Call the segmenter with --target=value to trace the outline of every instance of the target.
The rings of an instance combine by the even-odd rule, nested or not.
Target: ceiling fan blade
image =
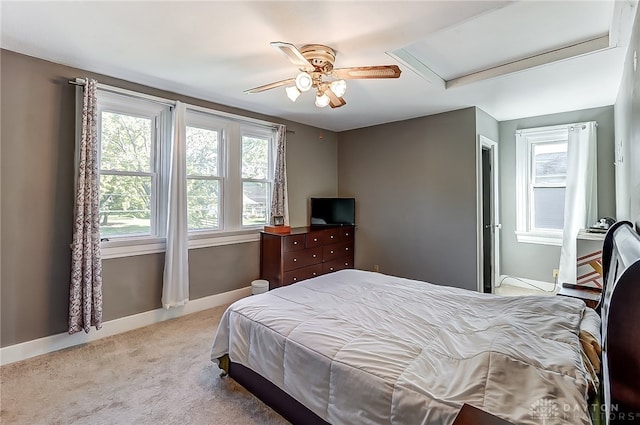
[[[281,42],[273,42],[269,44],[275,48],[279,49],[282,53],[286,55],[290,61],[300,69],[305,71],[310,72],[314,71],[314,67],[310,63],[294,45],[289,43]]]
[[[247,90],[244,91],[245,94],[251,94],[260,92],[279,87],[290,84],[295,84],[295,78],[291,78],[289,79],[288,79],[272,83],[257,87]]]
[[[337,108],[342,106],[346,104],[346,102],[343,97],[339,97],[329,88],[327,88],[324,93],[329,97],[330,101],[329,105],[333,108]]]
[[[397,78],[400,76],[401,72],[400,68],[396,65],[385,65],[381,66],[358,67],[334,69],[331,74],[336,78],[341,79],[360,79],[383,78]]]

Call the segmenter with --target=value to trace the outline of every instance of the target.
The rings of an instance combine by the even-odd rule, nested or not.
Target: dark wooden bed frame
[[[632,223],[623,221],[614,224],[607,233],[603,246],[603,296],[601,309],[602,323],[605,410],[607,424],[625,424],[640,423],[640,235],[640,220],[637,224],[634,232]]]
[[[603,300],[598,308],[602,316],[603,356],[606,408],[603,412],[609,424],[626,424],[640,423],[640,237],[638,233],[640,221],[635,231],[631,222],[618,222],[611,227],[606,236],[603,246],[603,263],[604,277]],[[325,425],[329,424],[268,380],[241,364],[230,362],[229,373],[231,377],[289,421],[295,425]]]

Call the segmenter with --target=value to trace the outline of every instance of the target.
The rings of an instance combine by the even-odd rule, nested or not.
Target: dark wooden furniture
[[[330,425],[302,404],[275,385],[263,377],[252,370],[238,363],[230,362],[229,367],[229,375],[237,382],[294,425]]]
[[[608,424],[619,424],[640,423],[640,242],[640,235],[633,228],[631,222],[617,222],[609,230],[604,241],[603,252],[603,297],[601,310],[603,341],[603,366],[605,385],[604,395]]]
[[[575,298],[582,299],[588,307],[595,309],[600,301],[601,297],[601,292],[590,288],[581,288],[576,285],[572,287],[566,287],[564,283],[557,295]]]
[[[339,226],[341,227],[317,228],[312,227],[294,228],[287,234],[278,234],[266,232],[261,232],[261,247],[260,278],[269,281],[269,290],[294,283],[317,276],[346,268],[353,268],[354,260],[354,226]]]
[[[463,404],[462,408],[456,417],[452,425],[513,425],[512,423],[503,419],[493,415],[473,406],[467,404]]]

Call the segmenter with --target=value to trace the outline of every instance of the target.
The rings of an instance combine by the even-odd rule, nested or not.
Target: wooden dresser
[[[353,268],[354,260],[354,226],[341,226],[343,227],[320,228],[307,227],[291,229],[291,233],[281,234],[261,232],[261,246],[260,277],[269,281],[269,290],[306,279],[346,268]]]

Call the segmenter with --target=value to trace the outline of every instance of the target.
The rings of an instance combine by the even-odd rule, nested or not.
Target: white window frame
[[[533,186],[532,182],[533,174],[533,147],[538,144],[553,143],[568,143],[568,132],[572,124],[517,130],[516,135],[516,208],[517,220],[515,233],[518,242],[562,246],[563,231],[551,229],[537,229],[534,224],[532,203],[533,199]]]
[[[276,133],[277,124],[271,122],[250,118],[193,105],[187,105],[187,112],[201,112],[222,125],[222,142],[219,157],[222,180],[221,197],[221,226],[217,229],[197,229],[189,232],[189,249],[217,246],[258,241],[260,225],[242,227],[241,142],[242,126],[264,134],[271,134],[270,152],[272,157],[275,153]],[[102,84],[98,84],[98,104],[113,103],[128,106],[135,104],[146,105],[151,110],[160,108],[166,111],[157,122],[158,139],[155,153],[156,175],[154,232],[152,236],[112,237],[101,242],[103,259],[160,253],[164,252],[166,247],[166,222],[168,183],[171,151],[172,125],[171,112],[176,102],[171,100]],[[78,87],[76,94],[76,170],[79,160],[79,153],[82,119],[82,88]],[[269,164],[270,168],[271,187],[273,187],[273,175],[275,168],[275,159],[271,159]],[[75,82],[80,86],[84,84],[84,80],[76,78]],[[124,108],[120,111],[126,114],[135,115]]]
[[[194,127],[214,131],[218,133],[218,162],[217,166],[218,172],[218,176],[203,176],[187,175],[187,180],[192,179],[218,180],[219,184],[219,197],[218,226],[209,228],[199,229],[189,229],[190,238],[198,238],[198,236],[206,235],[224,230],[225,216],[225,192],[225,184],[227,173],[226,159],[227,143],[228,123],[212,115],[197,111],[187,109],[185,119],[186,127]]]
[[[223,217],[222,226],[216,230],[189,231],[189,248],[196,248],[220,245],[222,240],[226,243],[238,243],[255,241],[259,240],[259,231],[264,225],[243,226],[242,222],[243,200],[241,167],[242,169],[242,134],[250,134],[262,137],[270,137],[270,159],[275,155],[276,128],[274,124],[258,120],[241,117],[202,107],[191,105],[187,105],[187,116],[193,113],[200,113],[207,121],[223,128],[222,165],[223,185],[221,191],[224,195],[221,217]],[[272,188],[276,160],[269,160],[269,170]],[[269,201],[272,193],[268,193]],[[268,206],[270,210],[270,201]]]
[[[158,243],[165,235],[166,212],[160,206],[167,203],[163,191],[158,188],[162,186],[165,177],[167,166],[164,159],[168,156],[162,149],[168,144],[166,140],[170,127],[170,107],[166,104],[131,97],[130,95],[105,91],[99,91],[97,104],[98,108],[98,143],[101,148],[101,135],[102,113],[106,112],[151,119],[153,124],[153,143],[151,149],[150,172],[129,172],[114,170],[105,170],[100,167],[99,174],[104,175],[150,176],[152,183],[152,196],[150,216],[151,226],[149,235],[116,235],[103,238],[101,245],[104,248],[116,248],[126,245],[137,245],[145,243]]]
[[[245,182],[267,183],[267,187],[266,212],[267,218],[266,222],[261,224],[247,225],[242,224],[243,204],[241,199],[240,223],[244,229],[250,229],[259,228],[269,224],[271,215],[272,194],[273,190],[275,166],[275,156],[276,144],[275,130],[270,130],[254,125],[242,125],[240,135],[240,155],[239,159],[240,169],[240,191],[243,192],[243,186]],[[246,178],[242,177],[242,141],[245,136],[250,137],[268,140],[268,169],[267,178],[263,179],[251,178]]]

